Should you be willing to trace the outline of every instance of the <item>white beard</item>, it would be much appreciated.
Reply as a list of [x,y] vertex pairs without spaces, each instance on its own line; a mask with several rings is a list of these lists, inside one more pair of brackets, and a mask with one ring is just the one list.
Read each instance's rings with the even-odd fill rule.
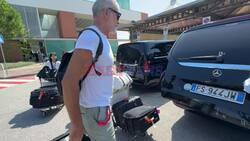
[[244,91],[248,93],[250,93],[250,79],[249,77],[246,81],[245,79],[244,86]]

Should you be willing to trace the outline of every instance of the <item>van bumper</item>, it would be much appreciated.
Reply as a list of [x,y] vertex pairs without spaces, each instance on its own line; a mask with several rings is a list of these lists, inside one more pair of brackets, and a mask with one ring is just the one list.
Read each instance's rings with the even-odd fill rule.
[[233,124],[247,129],[250,129],[250,115],[249,108],[244,108],[246,107],[250,107],[250,104],[248,100],[245,100],[245,101],[244,105],[241,105],[220,100],[211,98],[208,98],[204,96],[194,96],[189,93],[182,90],[177,86],[183,86],[183,84],[177,84],[173,83],[173,88],[169,89],[166,85],[162,85],[161,89],[161,93],[162,97],[167,98],[173,101],[175,105],[181,108],[194,111],[213,117]]

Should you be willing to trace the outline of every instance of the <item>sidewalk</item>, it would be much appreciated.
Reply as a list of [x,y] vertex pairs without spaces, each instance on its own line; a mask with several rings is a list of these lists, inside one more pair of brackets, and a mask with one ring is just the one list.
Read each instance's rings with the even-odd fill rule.
[[5,79],[19,77],[24,76],[35,75],[42,69],[43,65],[43,63],[38,63],[36,64],[27,66],[18,68],[11,69],[7,70],[7,74],[5,77],[4,72],[3,70],[0,70],[0,79]]

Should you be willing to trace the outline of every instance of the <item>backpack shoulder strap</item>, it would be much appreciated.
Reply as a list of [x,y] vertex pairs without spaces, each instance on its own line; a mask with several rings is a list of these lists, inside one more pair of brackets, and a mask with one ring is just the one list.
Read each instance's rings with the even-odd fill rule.
[[98,60],[100,55],[102,54],[103,50],[103,44],[100,34],[95,30],[91,28],[86,28],[81,31],[80,32],[78,37],[80,36],[82,32],[86,30],[90,30],[94,32],[98,36],[99,40],[98,48],[97,48],[95,57],[93,58],[91,66],[89,67],[86,73],[83,77],[79,82],[79,86],[81,90],[81,84],[82,82],[86,77],[89,73],[91,69],[92,65],[93,66],[95,71],[98,76],[100,76],[103,74],[99,72],[98,72],[95,67],[95,64]]
[[95,57],[93,59],[92,65],[96,63],[98,61],[99,57],[102,53],[103,49],[103,44],[100,34],[95,30],[91,28],[86,28],[81,31],[80,32],[78,38],[80,36],[83,31],[89,30],[94,32],[95,34],[96,32],[96,36],[97,35],[99,39],[99,43],[98,48],[97,48]]
[[52,61],[49,61],[51,65],[51,69],[54,70],[54,67]]

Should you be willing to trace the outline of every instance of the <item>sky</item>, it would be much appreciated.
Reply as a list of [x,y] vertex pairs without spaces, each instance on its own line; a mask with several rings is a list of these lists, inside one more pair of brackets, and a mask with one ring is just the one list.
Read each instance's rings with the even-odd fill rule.
[[[158,14],[167,10],[171,8],[172,8],[191,2],[195,0],[176,0],[176,4],[174,6],[170,7],[170,0],[130,0],[130,9],[133,10],[137,11],[142,12],[148,13],[148,16],[152,16],[153,15]],[[128,32],[118,31],[118,35],[117,33],[118,39],[123,39],[128,40],[129,38],[129,34]]]
[[[196,0],[176,0],[176,4],[175,5],[170,7],[170,1],[172,0],[130,0],[130,9],[133,10],[141,12],[148,13],[148,16],[152,16],[153,15],[158,14],[167,10],[171,8],[177,7],[190,2],[195,1]],[[118,39],[123,39],[128,40],[129,38],[129,33],[127,32],[118,31],[118,35],[117,33]],[[94,0],[89,0],[92,1],[96,1]]]
[[[151,16],[157,14],[164,11],[168,9],[170,5],[170,1],[172,0],[130,0],[130,6],[131,10],[132,10],[148,13],[150,17]],[[194,1],[196,0],[176,0],[176,4],[175,7],[180,6],[180,5]],[[88,0],[91,1],[96,1],[94,0]]]
[[[170,0],[130,0],[130,7],[133,11],[134,10],[142,12],[148,13],[149,16],[151,16],[162,12],[165,11],[170,8]],[[195,0],[176,0],[176,4],[175,7],[194,1]]]

